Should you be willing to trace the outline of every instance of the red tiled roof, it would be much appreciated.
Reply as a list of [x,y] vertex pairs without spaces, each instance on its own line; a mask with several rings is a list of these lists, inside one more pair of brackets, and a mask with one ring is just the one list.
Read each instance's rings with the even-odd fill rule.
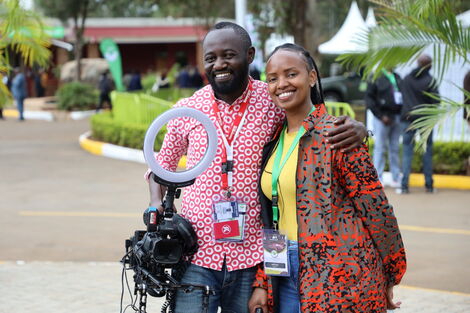
[[93,41],[98,41],[102,39],[111,37],[117,42],[194,42],[202,40],[206,32],[202,27],[198,26],[152,26],[130,27],[110,27],[98,27],[88,26],[85,30],[85,37]]

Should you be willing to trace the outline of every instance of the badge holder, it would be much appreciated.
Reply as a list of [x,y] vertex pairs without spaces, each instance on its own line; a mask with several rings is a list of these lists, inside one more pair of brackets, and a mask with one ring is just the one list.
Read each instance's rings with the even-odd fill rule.
[[266,275],[275,276],[289,276],[290,268],[289,270],[288,253],[288,245],[287,236],[279,233],[278,231],[271,229],[265,229],[263,235],[264,268]]
[[394,91],[394,100],[397,105],[402,105],[403,103],[403,96],[401,92],[399,91]]
[[227,197],[217,196],[214,197],[212,206],[213,212],[213,236],[215,241],[220,242],[243,242],[244,238],[244,233],[245,217],[247,209],[247,204],[237,200],[234,196]]

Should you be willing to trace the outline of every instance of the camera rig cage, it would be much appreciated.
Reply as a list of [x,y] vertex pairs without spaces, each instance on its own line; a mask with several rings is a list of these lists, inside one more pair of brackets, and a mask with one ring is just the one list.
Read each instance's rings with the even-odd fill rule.
[[[147,226],[147,230],[136,230],[133,236],[125,241],[126,253],[121,261],[123,265],[122,277],[121,312],[124,292],[124,278],[127,282],[126,270],[134,270],[134,299],[127,283],[128,290],[131,297],[131,303],[124,310],[130,307],[135,311],[142,313],[146,313],[147,295],[157,297],[166,296],[166,300],[160,312],[173,312],[173,306],[175,293],[179,288],[185,292],[190,292],[195,289],[202,289],[202,302],[203,312],[208,312],[209,295],[214,293],[208,285],[184,284],[179,283],[192,255],[197,252],[198,247],[196,234],[189,221],[174,212],[173,208],[174,200],[180,197],[182,187],[189,186],[195,182],[195,178],[203,172],[210,164],[215,156],[217,145],[217,132],[211,120],[200,111],[188,108],[175,108],[167,111],[156,118],[147,131],[144,143],[144,154],[146,162],[152,171],[150,178],[159,184],[168,187],[162,205],[164,209],[162,213],[155,209],[146,209],[143,215],[144,224]],[[201,161],[190,169],[182,172],[168,172],[157,163],[153,149],[156,136],[161,128],[171,119],[184,116],[195,118],[204,126],[208,136],[208,146],[205,154]],[[139,304],[136,308],[136,303],[139,298]]]

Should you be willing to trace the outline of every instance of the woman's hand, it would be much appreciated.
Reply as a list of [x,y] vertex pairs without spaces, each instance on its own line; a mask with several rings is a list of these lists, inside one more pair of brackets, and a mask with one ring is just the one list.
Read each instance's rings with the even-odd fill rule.
[[400,308],[401,302],[393,302],[393,286],[390,286],[386,288],[387,307],[388,310],[393,310],[399,308]]
[[256,308],[262,308],[263,312],[266,313],[268,312],[267,307],[267,301],[268,295],[266,290],[262,288],[255,288],[250,299],[248,303],[249,311],[251,313],[255,313]]
[[364,139],[367,135],[367,130],[363,123],[357,121],[347,116],[341,116],[335,119],[337,120],[333,123],[338,126],[336,128],[325,133],[328,142],[332,144],[331,147],[333,149],[342,149],[342,151],[346,152],[358,147],[363,143]]

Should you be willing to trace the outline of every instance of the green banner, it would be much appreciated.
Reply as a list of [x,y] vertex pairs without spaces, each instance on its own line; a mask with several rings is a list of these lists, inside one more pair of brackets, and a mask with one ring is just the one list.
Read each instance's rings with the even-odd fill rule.
[[61,39],[65,37],[65,31],[64,27],[60,26],[46,26],[45,29],[45,33],[51,37],[57,39]]
[[116,87],[117,91],[124,91],[124,86],[122,80],[122,69],[121,58],[118,46],[111,38],[106,38],[101,41],[100,46],[100,51],[107,61],[109,65],[112,77],[113,77]]

